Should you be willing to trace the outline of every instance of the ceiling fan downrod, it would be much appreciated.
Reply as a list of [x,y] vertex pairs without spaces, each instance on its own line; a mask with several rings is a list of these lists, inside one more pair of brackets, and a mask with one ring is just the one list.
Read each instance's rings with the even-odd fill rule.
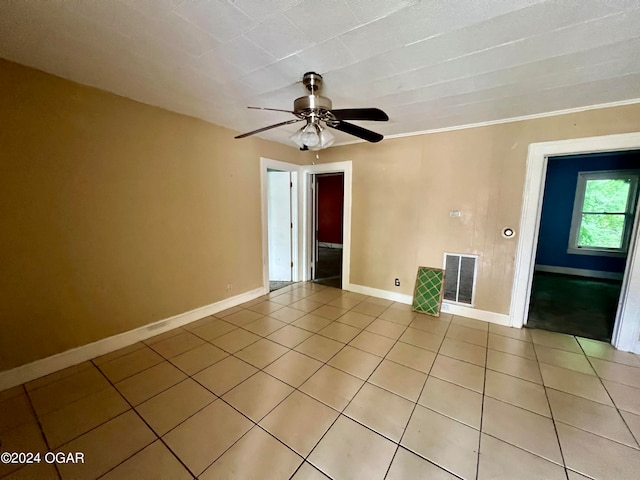
[[307,90],[313,94],[317,91],[319,92],[322,87],[323,80],[321,75],[314,72],[308,72],[303,75],[303,84],[307,89]]

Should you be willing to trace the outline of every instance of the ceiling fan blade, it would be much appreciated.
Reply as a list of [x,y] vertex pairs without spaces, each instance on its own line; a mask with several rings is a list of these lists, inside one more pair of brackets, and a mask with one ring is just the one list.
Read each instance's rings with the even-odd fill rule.
[[332,112],[338,120],[354,120],[377,121],[388,121],[389,119],[388,115],[383,111],[377,108],[354,108],[352,109],[341,109],[331,110],[331,114]]
[[327,123],[328,126],[373,143],[379,142],[384,138],[383,135],[377,133],[372,131],[350,123],[341,121],[335,125],[331,125]]
[[290,110],[278,109],[262,107],[255,107],[249,106],[246,108],[251,109],[255,109],[271,111],[275,111],[289,113],[296,115],[294,114],[296,113]]
[[249,132],[233,137],[236,139],[244,138],[258,133],[282,126],[302,121],[302,119],[300,119],[296,118],[296,119],[286,121],[265,127]]

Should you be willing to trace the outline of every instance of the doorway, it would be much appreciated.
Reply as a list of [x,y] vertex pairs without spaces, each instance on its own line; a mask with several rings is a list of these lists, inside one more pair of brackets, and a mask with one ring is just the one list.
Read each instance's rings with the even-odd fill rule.
[[293,227],[292,218],[292,190],[293,184],[291,172],[268,169],[267,173],[268,209],[268,237],[269,259],[269,272],[270,292],[291,284],[293,277],[293,254],[292,250],[293,238],[292,231]]
[[611,341],[627,258],[631,232],[634,223],[638,194],[638,176],[640,165],[640,150],[621,152],[606,152],[552,157],[548,158],[534,272],[528,316],[527,327],[555,331],[603,341]]
[[[640,133],[622,134],[537,143],[529,145],[520,229],[515,264],[515,273],[509,317],[511,326],[522,327],[527,323],[537,248],[543,195],[548,159],[555,156],[561,156],[605,152],[614,152],[640,149]],[[627,258],[611,341],[614,346],[620,350],[640,353],[640,318],[637,314],[640,309],[640,254],[639,228],[637,220],[631,232]]]
[[315,174],[312,176],[313,202],[313,224],[312,228],[313,236],[312,281],[317,283],[336,288],[342,288],[343,240],[344,204],[344,173],[340,172]]
[[278,289],[299,281],[298,250],[299,245],[298,236],[298,201],[298,174],[299,166],[261,157],[262,220],[263,235],[263,281],[266,292]]
[[352,290],[356,287],[350,283],[351,210],[352,202],[352,161],[323,163],[301,166],[300,171],[300,225],[302,225],[300,247],[300,278],[306,281],[314,280],[316,255],[315,248],[315,223],[314,219],[316,202],[315,195],[315,176],[320,174],[341,173],[343,177],[343,198],[342,247],[341,284],[337,287],[347,290]]

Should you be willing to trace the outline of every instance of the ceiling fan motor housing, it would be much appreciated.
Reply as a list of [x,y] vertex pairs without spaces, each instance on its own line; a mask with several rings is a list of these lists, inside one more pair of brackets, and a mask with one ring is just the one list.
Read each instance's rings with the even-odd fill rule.
[[294,111],[297,113],[303,113],[309,111],[332,110],[332,103],[329,98],[311,94],[311,95],[306,96],[298,98],[294,101]]

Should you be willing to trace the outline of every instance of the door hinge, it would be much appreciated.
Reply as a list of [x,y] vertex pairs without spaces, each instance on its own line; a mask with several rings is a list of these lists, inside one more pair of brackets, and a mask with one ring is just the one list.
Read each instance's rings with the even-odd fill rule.
[[290,223],[290,228],[293,229],[293,225],[294,224]]
[[293,186],[292,182],[290,182],[290,188],[294,187]]
[[293,268],[294,264],[295,263],[291,262],[291,268]]

